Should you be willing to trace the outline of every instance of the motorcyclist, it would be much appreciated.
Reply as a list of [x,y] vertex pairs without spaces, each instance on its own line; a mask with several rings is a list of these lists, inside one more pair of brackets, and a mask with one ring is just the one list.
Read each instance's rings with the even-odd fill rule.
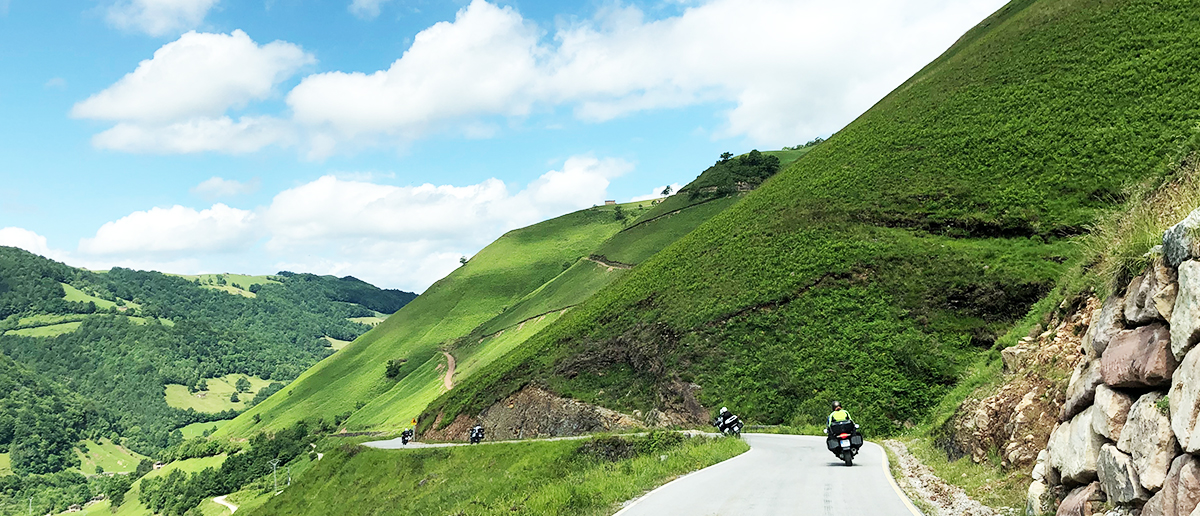
[[401,438],[402,444],[406,445],[406,444],[412,440],[414,435],[414,431],[410,428],[406,428],[401,434]]
[[832,426],[834,422],[838,422],[851,421],[851,418],[848,412],[842,406],[839,401],[834,400],[831,405],[832,411],[827,420],[827,430]]
[[727,407],[722,407],[719,412],[714,422],[714,426],[723,431],[725,429],[726,423],[733,415],[730,412]]
[[478,424],[470,429],[469,436],[469,441],[472,443],[477,443],[481,441],[484,437],[484,430],[482,426]]

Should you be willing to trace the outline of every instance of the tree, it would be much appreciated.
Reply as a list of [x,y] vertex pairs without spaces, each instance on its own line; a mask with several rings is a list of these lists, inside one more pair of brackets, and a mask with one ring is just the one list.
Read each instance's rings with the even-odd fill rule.
[[241,376],[235,383],[235,387],[238,392],[249,392],[251,389],[251,383],[245,376]]
[[408,360],[404,359],[396,359],[394,360],[389,360],[386,365],[385,375],[389,378],[393,379],[400,375],[399,374],[403,364]]
[[669,185],[662,190],[661,195],[664,196],[669,196],[671,195],[673,191],[671,186]]
[[460,256],[459,262],[461,267],[467,264],[469,260],[466,256]]
[[98,465],[95,468],[95,473],[99,475],[104,473],[104,470],[102,466]]
[[230,402],[234,403],[238,403],[240,400],[238,396],[237,392],[235,392],[231,394],[230,398]]
[[722,162],[729,161],[733,156],[733,154],[729,152],[723,152],[720,156],[720,162]]
[[196,389],[199,391],[207,391],[208,389],[208,385],[206,379],[201,379],[198,383]]
[[614,212],[614,217],[616,221],[624,221],[626,218],[626,214],[621,206],[616,206]]

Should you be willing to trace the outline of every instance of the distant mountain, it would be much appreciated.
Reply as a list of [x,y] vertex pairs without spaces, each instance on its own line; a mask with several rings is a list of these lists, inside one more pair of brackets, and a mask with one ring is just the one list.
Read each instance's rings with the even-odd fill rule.
[[[231,418],[253,402],[254,392],[272,382],[288,383],[313,364],[334,353],[333,343],[351,341],[371,328],[359,318],[380,319],[417,297],[412,293],[379,289],[357,279],[287,273],[271,276],[211,275],[184,277],[118,268],[101,273],[77,269],[13,248],[0,246],[0,353],[16,362],[13,371],[28,371],[44,379],[48,389],[87,401],[83,419],[66,426],[56,424],[31,428],[67,428],[72,437],[111,437],[142,453],[150,453],[183,439],[177,429],[191,423]],[[3,432],[4,422],[25,417],[17,405],[7,404],[0,414],[0,453],[11,447],[14,472],[52,472],[68,464],[52,457],[68,456],[74,441]],[[33,457],[19,454],[22,439],[41,440],[45,452]],[[232,384],[222,397],[208,390],[208,382],[221,383],[243,379],[240,393]]]

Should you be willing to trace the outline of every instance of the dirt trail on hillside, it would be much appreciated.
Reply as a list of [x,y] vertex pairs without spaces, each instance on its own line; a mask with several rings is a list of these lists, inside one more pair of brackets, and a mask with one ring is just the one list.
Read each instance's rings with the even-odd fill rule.
[[227,495],[219,496],[211,499],[212,501],[229,509],[231,513],[236,513],[239,507],[231,503],[226,500]]
[[451,390],[453,387],[453,377],[456,365],[455,359],[449,352],[443,352],[448,361],[447,371],[444,378],[444,386],[447,390]]
[[633,268],[633,265],[625,264],[618,262],[612,262],[600,256],[592,255],[594,256],[585,257],[584,259],[609,268],[610,270],[615,269],[622,269],[627,270]]

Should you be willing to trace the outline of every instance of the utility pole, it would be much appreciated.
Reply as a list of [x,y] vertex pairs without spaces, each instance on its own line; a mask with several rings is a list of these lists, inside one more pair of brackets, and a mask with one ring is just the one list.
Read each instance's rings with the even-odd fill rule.
[[280,461],[279,459],[275,459],[270,462],[273,468],[273,475],[275,490],[275,492],[278,492],[277,479],[277,467]]

